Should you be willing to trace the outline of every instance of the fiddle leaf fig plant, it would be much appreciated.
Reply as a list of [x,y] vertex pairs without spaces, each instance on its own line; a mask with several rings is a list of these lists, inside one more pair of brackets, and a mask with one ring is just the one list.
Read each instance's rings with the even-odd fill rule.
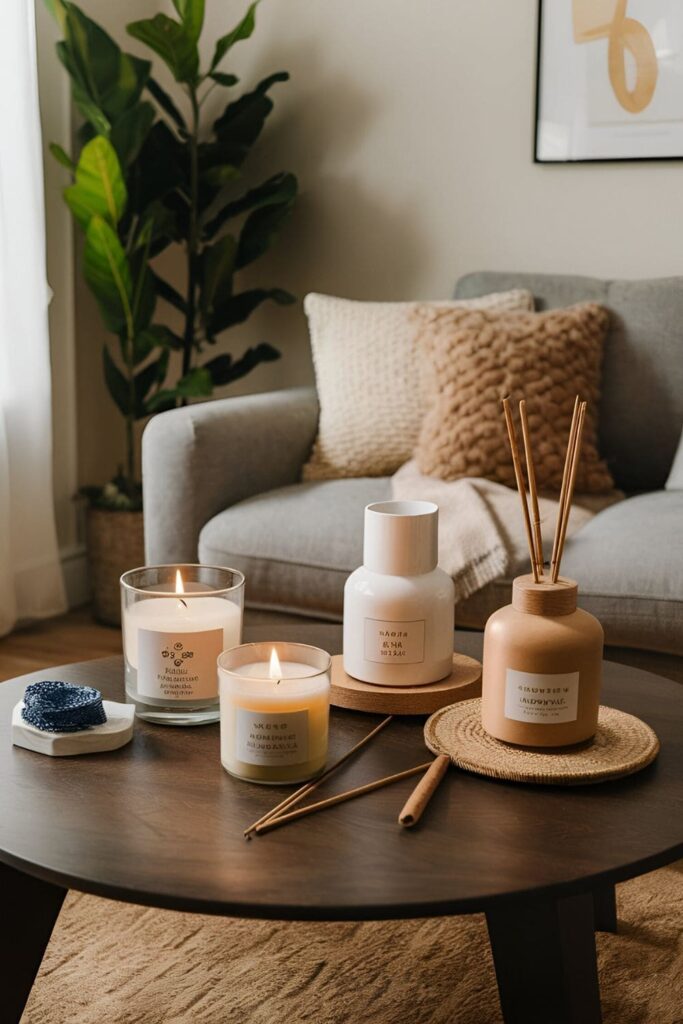
[[[209,397],[215,388],[245,376],[260,363],[279,358],[280,353],[265,341],[237,355],[223,351],[211,354],[224,331],[242,323],[266,300],[283,305],[295,302],[294,296],[277,286],[238,288],[239,272],[262,256],[277,239],[297,197],[297,177],[282,171],[257,184],[243,184],[244,165],[272,109],[271,89],[289,78],[286,72],[273,73],[247,92],[233,96],[239,80],[222,65],[233,46],[254,32],[257,3],[252,3],[238,24],[217,40],[210,63],[202,70],[199,45],[204,22],[205,0],[173,0],[176,17],[161,14],[129,24],[126,31],[168,67],[179,96],[168,93],[153,74],[153,62],[127,53],[71,0],[46,0],[65,37],[57,45],[58,56],[70,76],[73,101],[83,119],[74,158],[54,143],[50,148],[55,158],[72,173],[63,197],[83,234],[82,273],[97,302],[104,324],[117,340],[104,346],[103,369],[106,385],[126,424],[126,465],[106,488],[87,488],[91,502],[117,508],[140,506],[141,489],[137,474],[134,426],[137,420],[196,398]],[[171,245],[183,249],[184,283],[180,290],[160,275],[154,260]],[[207,120],[205,102],[214,91],[227,91],[227,101],[217,117]]]

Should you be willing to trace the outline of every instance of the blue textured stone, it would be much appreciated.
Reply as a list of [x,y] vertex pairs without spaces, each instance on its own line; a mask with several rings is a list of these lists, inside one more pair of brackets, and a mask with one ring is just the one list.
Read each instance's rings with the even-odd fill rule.
[[60,681],[41,681],[30,685],[26,688],[23,699],[22,719],[40,730],[59,733],[80,731],[106,722],[106,715],[103,706],[101,693],[93,687],[79,686]]

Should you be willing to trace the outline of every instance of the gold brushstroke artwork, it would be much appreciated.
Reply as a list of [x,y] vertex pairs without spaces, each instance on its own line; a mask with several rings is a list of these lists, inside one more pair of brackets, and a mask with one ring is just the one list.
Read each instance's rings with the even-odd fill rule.
[[[608,72],[614,95],[621,106],[630,113],[640,113],[650,104],[655,91],[658,75],[657,56],[652,38],[642,23],[626,15],[627,0],[573,0],[573,20],[574,40],[577,44],[608,38]],[[626,70],[626,53],[631,54],[635,67],[635,83],[629,89]]]

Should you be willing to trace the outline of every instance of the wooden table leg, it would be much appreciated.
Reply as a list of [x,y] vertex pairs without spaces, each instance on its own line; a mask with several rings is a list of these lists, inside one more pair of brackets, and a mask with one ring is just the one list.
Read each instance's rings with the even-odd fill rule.
[[592,893],[506,905],[493,909],[486,914],[502,1009],[505,1024],[599,1024],[601,1016],[594,929],[594,907]]
[[66,894],[67,890],[33,877],[0,863],[0,985],[1,1017],[3,1024],[18,1024]]
[[595,930],[616,933],[617,927],[616,889],[614,885],[605,885],[593,891],[595,922]]

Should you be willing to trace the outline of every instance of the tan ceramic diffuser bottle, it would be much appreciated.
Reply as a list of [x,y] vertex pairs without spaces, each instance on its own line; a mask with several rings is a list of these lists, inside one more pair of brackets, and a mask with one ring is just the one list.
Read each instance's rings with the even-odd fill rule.
[[575,403],[564,471],[552,557],[547,576],[544,572],[539,513],[525,402],[519,403],[534,525],[530,517],[513,420],[507,399],[503,404],[532,563],[532,573],[514,579],[512,604],[493,613],[485,628],[482,685],[482,726],[495,739],[523,746],[552,748],[575,744],[593,737],[597,728],[602,670],[603,630],[597,619],[577,606],[577,582],[559,576],[560,562],[564,545],[579,456],[586,404]]
[[597,619],[577,606],[577,583],[562,578],[535,583],[532,575],[518,577],[513,584],[512,604],[500,609],[489,618],[485,629],[482,692],[482,723],[485,730],[497,739],[524,746],[553,747],[569,745],[591,738],[597,729],[604,631]]

